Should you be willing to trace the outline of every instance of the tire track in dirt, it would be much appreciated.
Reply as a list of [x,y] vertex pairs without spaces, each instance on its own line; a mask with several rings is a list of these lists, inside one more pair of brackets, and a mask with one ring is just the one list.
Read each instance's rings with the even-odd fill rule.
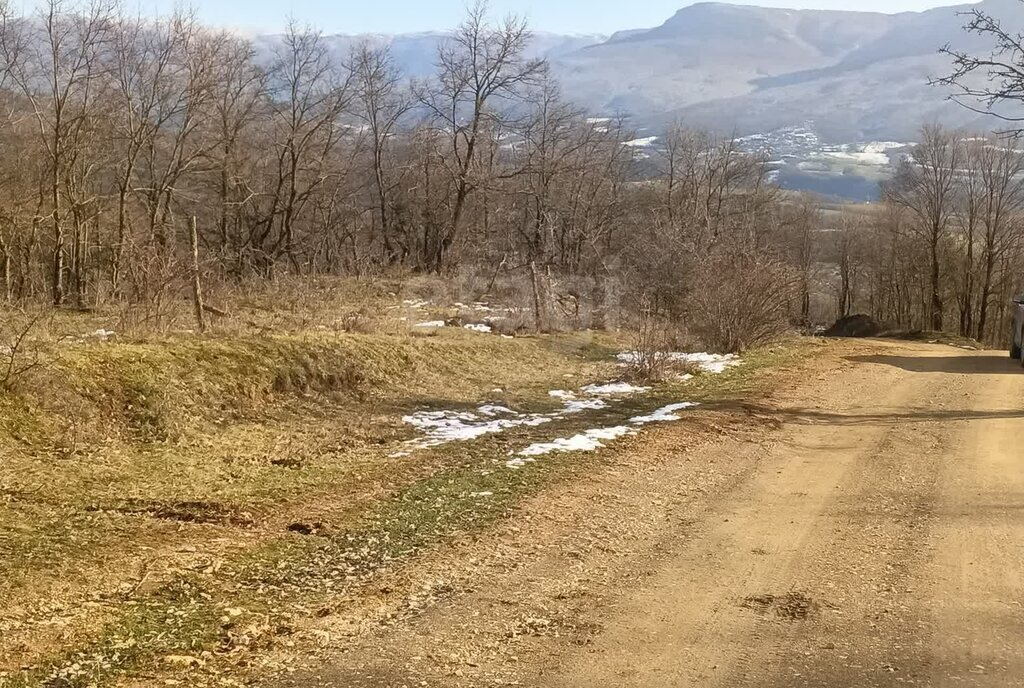
[[[613,625],[615,629],[598,642],[595,655],[570,664],[545,680],[543,686],[627,686],[850,685],[841,669],[869,659],[842,649],[850,629],[846,617],[884,619],[884,603],[878,591],[899,584],[892,574],[898,556],[915,549],[920,534],[916,503],[904,514],[907,485],[923,485],[917,503],[931,499],[925,466],[906,474],[885,458],[907,441],[907,428],[889,419],[935,395],[937,387],[912,384],[904,374],[885,369],[866,377],[856,370],[843,375],[851,386],[817,408],[791,410],[789,424],[752,481],[722,504],[703,537],[689,544],[649,587],[636,596]],[[814,669],[823,647],[834,655],[826,661],[829,677]],[[929,443],[940,445],[941,428],[928,428]],[[834,628],[823,642],[819,636],[822,628]]]

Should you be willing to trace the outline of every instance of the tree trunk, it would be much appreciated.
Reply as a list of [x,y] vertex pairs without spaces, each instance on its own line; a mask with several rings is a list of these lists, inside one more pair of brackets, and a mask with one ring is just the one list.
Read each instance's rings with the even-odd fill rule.
[[190,223],[191,267],[192,289],[194,310],[198,328],[201,333],[205,332],[207,327],[200,276],[199,253],[197,223],[197,218],[192,216]]
[[944,317],[943,310],[944,306],[941,293],[940,272],[940,267],[938,251],[938,236],[934,236],[931,245],[931,273],[930,277],[931,297],[931,326],[934,331],[942,331],[944,323]]
[[531,261],[530,266],[535,312],[535,322],[538,332],[547,332],[550,328],[546,290],[542,284],[542,279],[537,269],[535,261]]

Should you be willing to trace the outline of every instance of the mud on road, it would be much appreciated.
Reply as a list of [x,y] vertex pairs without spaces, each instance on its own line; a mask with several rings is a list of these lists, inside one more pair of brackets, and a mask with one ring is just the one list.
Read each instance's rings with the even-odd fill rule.
[[547,490],[488,535],[441,550],[379,588],[380,618],[329,618],[319,630],[331,655],[268,686],[536,686],[574,688],[606,686],[666,687],[1018,686],[1024,683],[1024,375],[1004,354],[898,342],[842,343],[757,408],[702,411],[692,421],[661,430],[632,445],[623,458],[585,480]]

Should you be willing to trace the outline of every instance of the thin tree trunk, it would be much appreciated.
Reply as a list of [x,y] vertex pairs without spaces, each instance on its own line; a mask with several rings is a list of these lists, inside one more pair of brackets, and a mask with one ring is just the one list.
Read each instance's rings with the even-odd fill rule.
[[201,333],[206,331],[207,327],[200,276],[199,255],[197,220],[193,215],[190,222],[191,268],[192,286],[194,309],[198,328]]
[[538,272],[535,261],[530,261],[530,268],[535,309],[535,319],[536,327],[539,332],[546,332],[549,328],[549,319],[545,291],[541,283],[541,278]]

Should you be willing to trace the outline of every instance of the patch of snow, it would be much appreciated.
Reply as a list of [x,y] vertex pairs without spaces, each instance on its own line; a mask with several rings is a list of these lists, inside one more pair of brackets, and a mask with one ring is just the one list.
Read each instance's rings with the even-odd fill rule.
[[408,455],[408,450],[431,448],[452,442],[472,440],[490,434],[500,433],[512,428],[523,427],[536,427],[566,416],[607,407],[607,402],[601,399],[564,399],[563,408],[550,413],[521,414],[507,407],[493,404],[482,405],[472,412],[464,411],[423,411],[402,417],[404,422],[422,432],[423,436],[403,443],[406,448],[400,455]]
[[[620,426],[592,429],[571,437],[555,439],[549,442],[535,443],[516,453],[505,462],[506,467],[513,469],[522,468],[528,463],[535,462],[536,457],[552,453],[579,452],[589,452],[605,447],[605,443],[626,436],[637,435],[640,427]],[[651,423],[671,422],[682,419],[676,412],[700,406],[695,402],[680,402],[657,409],[649,415],[632,417],[629,422],[633,426],[641,426]]]
[[604,396],[628,395],[639,393],[644,393],[650,391],[651,387],[644,387],[636,386],[626,383],[610,383],[599,385],[588,385],[581,388],[586,393],[595,395]]
[[[699,366],[704,372],[717,374],[742,364],[740,357],[734,354],[711,354],[703,352],[695,353],[673,352],[666,354],[667,359],[674,362]],[[618,360],[624,364],[634,363],[638,358],[637,352],[624,352],[617,355]]]
[[424,437],[405,443],[410,447],[417,449],[435,447],[452,442],[473,440],[488,434],[499,433],[514,427],[535,426],[550,422],[555,418],[550,416],[538,415],[518,416],[502,418],[467,412],[443,411],[424,411],[403,417],[403,421],[421,431]]
[[410,300],[408,299],[403,301],[403,305],[412,308],[417,309],[421,309],[431,304],[427,301],[423,300]]
[[435,321],[430,321],[418,323],[413,326],[419,328],[442,328],[446,327],[446,322],[442,320]]
[[506,407],[497,405],[483,405],[476,410],[483,415],[491,417],[499,415],[519,415],[512,410]]
[[492,331],[491,326],[484,324],[468,324],[464,325],[464,329],[473,331],[481,333],[491,333]]
[[553,390],[548,393],[551,397],[562,399],[574,399],[576,396],[576,394],[570,391],[564,390]]
[[97,338],[103,340],[105,340],[116,335],[115,331],[111,331],[101,328],[89,334],[88,336]]
[[598,399],[576,400],[570,399],[564,401],[564,409],[562,414],[575,414],[590,410],[596,410],[606,408],[608,404],[604,400]]
[[626,426],[618,426],[606,428],[591,429],[568,438],[559,438],[550,442],[536,443],[517,453],[514,458],[505,463],[510,468],[522,467],[523,459],[558,452],[594,451],[605,446],[603,442],[610,441],[628,435],[636,434],[636,430]]
[[659,409],[646,416],[639,416],[631,418],[630,422],[634,424],[643,425],[650,423],[678,421],[682,418],[674,412],[693,408],[700,405],[695,402],[683,402],[672,404]]
[[489,491],[485,491],[481,492],[474,492],[469,495],[475,498],[488,497],[493,496],[493,492]]

